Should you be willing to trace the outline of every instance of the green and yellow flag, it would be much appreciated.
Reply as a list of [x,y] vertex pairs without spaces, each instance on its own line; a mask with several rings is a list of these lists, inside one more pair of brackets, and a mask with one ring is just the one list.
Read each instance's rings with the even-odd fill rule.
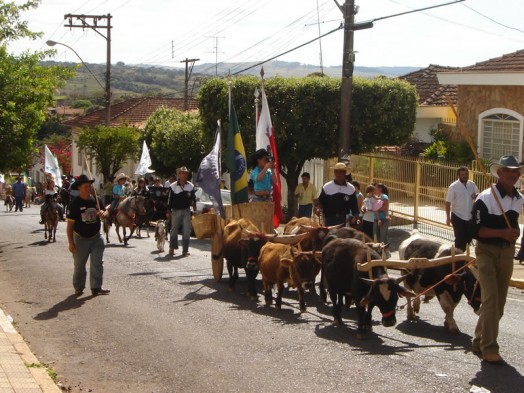
[[229,128],[227,141],[226,164],[231,176],[231,194],[232,204],[244,203],[248,203],[248,189],[247,166],[245,151],[241,136],[237,118],[233,103],[231,102],[230,106],[229,121]]

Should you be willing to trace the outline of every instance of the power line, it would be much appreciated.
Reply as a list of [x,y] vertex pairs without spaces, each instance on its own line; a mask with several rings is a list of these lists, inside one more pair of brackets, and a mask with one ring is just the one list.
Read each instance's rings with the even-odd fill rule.
[[497,21],[494,19],[480,12],[465,4],[460,4],[463,6],[474,12],[483,17],[491,21],[496,24],[506,28],[509,29],[515,30],[519,32],[524,33],[524,31],[520,29],[510,26],[509,26]]

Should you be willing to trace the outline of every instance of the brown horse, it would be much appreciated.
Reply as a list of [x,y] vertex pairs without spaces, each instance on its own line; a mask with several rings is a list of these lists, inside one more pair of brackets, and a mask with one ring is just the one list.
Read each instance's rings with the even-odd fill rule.
[[[135,218],[137,214],[145,215],[145,209],[144,205],[145,199],[143,196],[131,196],[133,197],[128,197],[120,202],[115,210],[116,212],[112,218],[115,225],[115,228],[120,244],[122,241],[126,247],[128,241],[131,237],[135,229]],[[110,244],[109,237],[109,231],[111,223],[111,217],[108,217],[104,222],[104,231],[106,235],[106,242]],[[120,235],[119,230],[121,226],[123,229],[123,241]],[[126,237],[126,228],[130,228],[130,233],[128,237]]]
[[43,211],[45,239],[48,239],[48,242],[56,242],[56,230],[58,225],[59,217],[56,199],[51,199],[48,203],[47,207]]
[[6,206],[6,212],[8,211],[12,211],[15,201],[13,196],[9,194],[8,193],[5,197],[4,205]]

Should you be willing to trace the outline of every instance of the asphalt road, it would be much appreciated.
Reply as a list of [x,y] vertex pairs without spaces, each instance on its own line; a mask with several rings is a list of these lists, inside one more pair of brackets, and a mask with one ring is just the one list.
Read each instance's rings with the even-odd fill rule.
[[[72,296],[72,259],[67,249],[65,223],[60,223],[56,243],[44,243],[43,229],[38,225],[38,207],[33,207],[20,214],[0,212],[0,302],[3,309],[14,318],[15,325],[39,359],[57,372],[59,383],[73,392],[252,392],[468,392],[472,384],[496,392],[522,392],[524,384],[523,335],[524,296],[520,290],[511,289],[500,333],[501,352],[510,365],[500,367],[485,364],[469,351],[476,316],[464,301],[456,311],[456,320],[463,333],[452,337],[442,326],[444,316],[436,300],[422,306],[421,319],[414,323],[405,321],[405,309],[397,313],[398,324],[391,329],[375,324],[373,333],[365,340],[356,339],[354,309],[344,312],[344,326],[333,327],[330,305],[321,304],[313,294],[307,296],[308,313],[299,313],[296,291],[286,292],[282,311],[263,306],[263,295],[256,304],[245,295],[246,282],[242,274],[234,294],[227,290],[227,271],[219,284],[214,281],[211,271],[209,242],[191,239],[191,257],[170,259],[156,252],[154,239],[131,239],[128,248],[113,243],[105,249],[105,286],[112,290],[111,295],[92,297],[89,292],[77,299]],[[374,318],[378,321],[379,313],[375,310]]]

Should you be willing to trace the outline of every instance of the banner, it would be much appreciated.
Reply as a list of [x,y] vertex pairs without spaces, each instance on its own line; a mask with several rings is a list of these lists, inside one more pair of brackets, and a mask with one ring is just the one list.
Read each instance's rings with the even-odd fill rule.
[[278,227],[283,216],[281,201],[281,185],[279,165],[275,134],[272,124],[267,99],[263,83],[261,87],[262,105],[261,111],[256,130],[256,150],[262,149],[266,149],[273,160],[275,165],[273,169],[276,174],[277,183],[273,185],[272,195],[274,203],[274,211],[273,224],[276,229]]
[[195,185],[201,187],[204,192],[209,195],[215,209],[221,217],[225,218],[225,213],[220,189],[221,171],[221,156],[220,152],[221,146],[221,125],[219,120],[216,132],[215,141],[211,152],[202,160],[195,179]]
[[55,186],[61,187],[62,185],[61,174],[56,157],[52,153],[46,145],[44,145],[44,173],[50,173],[54,176],[55,180]]
[[155,171],[148,168],[152,165],[149,150],[145,141],[144,139],[143,144],[143,148],[141,158],[136,170],[135,173],[136,174],[143,176],[148,173],[152,173]]
[[229,123],[229,127],[227,143],[226,164],[231,176],[231,194],[232,204],[247,203],[249,199],[248,196],[248,185],[246,156],[244,147],[241,136],[235,109],[232,101],[230,104]]

